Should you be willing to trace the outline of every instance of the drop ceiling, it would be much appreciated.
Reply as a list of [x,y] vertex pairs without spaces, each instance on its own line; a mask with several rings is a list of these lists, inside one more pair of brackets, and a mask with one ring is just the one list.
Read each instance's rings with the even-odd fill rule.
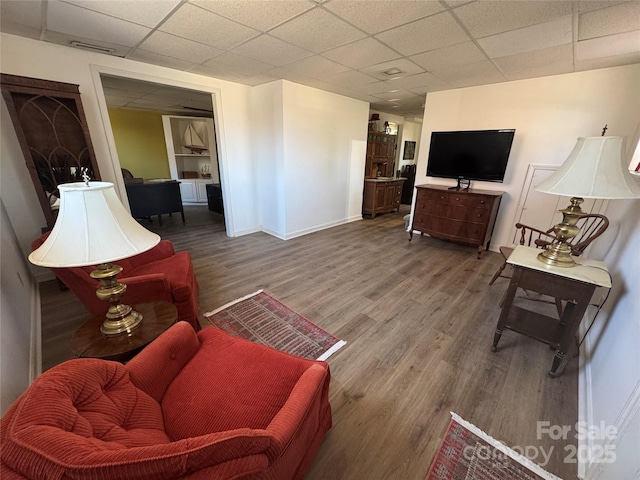
[[426,92],[430,92],[635,63],[640,63],[640,1],[484,0],[163,0],[0,0],[0,31],[69,46],[75,42],[103,48],[107,54],[250,85],[284,79],[369,102],[372,109],[404,116],[421,116]]

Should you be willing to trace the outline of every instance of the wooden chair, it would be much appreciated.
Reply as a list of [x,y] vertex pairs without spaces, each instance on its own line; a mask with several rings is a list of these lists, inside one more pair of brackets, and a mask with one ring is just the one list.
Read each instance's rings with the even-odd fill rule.
[[[572,255],[580,256],[593,241],[603,234],[610,224],[606,216],[599,214],[585,214],[579,218],[577,225],[581,231],[572,239],[567,243],[571,246]],[[558,241],[553,231],[553,227],[548,230],[543,231],[517,222],[516,228],[521,230],[520,235],[520,245],[534,246],[537,248],[543,248]],[[514,248],[505,246],[501,246],[499,250],[503,257],[503,262],[490,281],[488,285],[492,285],[498,277],[503,276],[502,273],[507,264],[507,260]]]

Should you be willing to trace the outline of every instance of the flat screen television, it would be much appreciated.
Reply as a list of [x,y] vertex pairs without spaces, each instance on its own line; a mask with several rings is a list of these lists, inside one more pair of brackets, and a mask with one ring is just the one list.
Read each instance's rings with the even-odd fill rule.
[[458,188],[461,180],[473,180],[499,182],[503,181],[516,129],[497,130],[455,131],[432,132],[427,169],[427,176],[458,179]]

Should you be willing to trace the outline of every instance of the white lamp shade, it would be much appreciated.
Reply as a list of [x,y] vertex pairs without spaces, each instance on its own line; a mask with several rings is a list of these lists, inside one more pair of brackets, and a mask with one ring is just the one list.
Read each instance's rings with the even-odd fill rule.
[[147,251],[159,243],[161,237],[141,226],[128,212],[117,197],[112,183],[104,182],[89,182],[88,186],[82,182],[59,185],[60,196],[60,208],[56,222],[49,236],[44,243],[29,256],[29,260],[34,264],[46,267],[72,267],[94,265],[112,262]]
[[609,136],[599,137],[580,137],[566,161],[560,166],[556,172],[534,188],[539,191],[556,195],[587,198],[614,199],[640,198],[640,188],[624,163],[623,146],[623,137]]

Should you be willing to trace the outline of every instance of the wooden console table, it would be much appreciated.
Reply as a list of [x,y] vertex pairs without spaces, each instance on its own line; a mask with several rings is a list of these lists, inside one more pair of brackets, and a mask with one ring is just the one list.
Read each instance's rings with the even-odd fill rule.
[[[574,341],[578,328],[596,288],[600,287],[611,288],[611,279],[604,263],[583,258],[576,258],[577,266],[570,268],[552,267],[536,259],[541,249],[518,245],[506,261],[515,268],[503,301],[502,309],[494,335],[492,351],[497,351],[497,345],[505,329],[511,330],[547,344],[556,349],[549,375],[556,378],[564,372],[568,357],[575,352],[576,346]],[[565,302],[560,318],[554,318],[513,304],[518,288],[550,296]]]

